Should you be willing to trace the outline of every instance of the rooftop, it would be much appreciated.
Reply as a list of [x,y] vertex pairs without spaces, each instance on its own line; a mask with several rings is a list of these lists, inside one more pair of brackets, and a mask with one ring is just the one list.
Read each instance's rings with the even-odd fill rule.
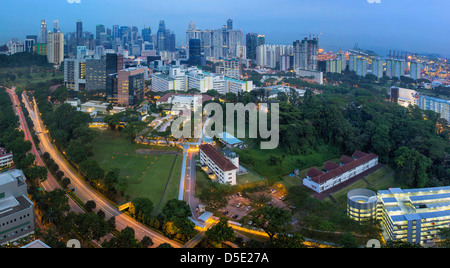
[[208,144],[203,144],[198,148],[202,151],[222,170],[225,171],[229,171],[233,170],[238,169],[233,163],[226,158],[213,147],[212,145]]
[[357,150],[356,149],[352,156],[355,158],[353,161],[348,161],[348,157],[343,159],[348,163],[343,164],[338,167],[336,167],[328,162],[325,165],[329,168],[334,166],[334,168],[325,173],[316,169],[311,168],[307,173],[311,180],[319,184],[322,184],[329,180],[342,174],[357,167],[378,157],[377,155],[372,153],[368,154]]

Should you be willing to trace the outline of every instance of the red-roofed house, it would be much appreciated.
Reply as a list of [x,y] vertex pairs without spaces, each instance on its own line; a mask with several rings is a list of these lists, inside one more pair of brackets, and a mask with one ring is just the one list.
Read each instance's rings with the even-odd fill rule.
[[[316,169],[314,170],[310,169],[307,173],[307,177],[303,180],[303,184],[308,187],[317,192],[320,193],[343,182],[348,180],[377,165],[378,163],[378,156],[372,153],[368,154],[360,151],[355,151],[352,156],[356,159],[342,156],[341,159],[342,164],[337,167],[329,162],[325,164],[324,168],[328,172],[321,172]],[[331,168],[333,169],[328,169],[327,167]]]
[[[208,144],[203,144],[199,146],[200,158],[200,163],[207,166],[209,170],[215,174],[215,178],[219,183],[227,184],[236,185],[236,174],[239,169],[238,158],[235,156],[228,158],[223,155],[215,149],[212,145]],[[232,160],[233,162],[229,161]]]

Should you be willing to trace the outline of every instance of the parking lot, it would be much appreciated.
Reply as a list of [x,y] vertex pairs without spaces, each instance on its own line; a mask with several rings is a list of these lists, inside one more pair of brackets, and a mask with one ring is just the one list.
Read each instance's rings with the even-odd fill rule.
[[[233,195],[228,197],[228,204],[226,208],[219,210],[224,216],[233,221],[238,221],[242,219],[242,218],[246,216],[255,209],[251,203],[251,201],[246,198],[242,197],[243,196],[239,193]],[[267,205],[272,206],[283,208],[285,208],[288,206],[283,202],[284,198],[284,195],[276,190],[271,189],[269,194],[272,198],[270,202],[267,203]]]

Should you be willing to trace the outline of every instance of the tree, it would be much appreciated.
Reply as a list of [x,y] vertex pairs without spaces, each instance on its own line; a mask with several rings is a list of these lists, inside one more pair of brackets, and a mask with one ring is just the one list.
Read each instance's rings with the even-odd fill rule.
[[96,208],[96,204],[95,201],[91,200],[90,200],[86,202],[84,206],[87,212],[92,212],[94,208],[95,209]]
[[254,226],[258,227],[264,230],[268,234],[270,241],[273,241],[274,236],[278,233],[286,232],[289,229],[288,224],[291,218],[289,211],[281,208],[269,206],[271,207],[266,206],[258,209],[254,211],[249,214],[249,219],[253,222]]
[[432,161],[427,157],[423,155],[419,152],[413,149],[403,146],[395,151],[395,155],[394,162],[396,166],[396,178],[399,182],[404,183],[410,187],[414,187],[421,188],[427,184],[428,180],[427,170],[431,167]]
[[105,174],[104,170],[101,168],[97,161],[89,159],[82,162],[81,162],[79,166],[80,170],[87,180],[89,182],[94,185],[98,183],[104,178]]
[[141,239],[141,243],[144,248],[148,248],[150,246],[154,245],[154,244],[151,238],[147,236],[144,236],[142,240]]
[[127,124],[122,131],[128,135],[132,143],[134,143],[136,138],[144,129],[147,125],[145,122],[141,121],[131,121],[133,122],[128,122]]
[[303,236],[297,233],[292,233],[294,234],[278,234],[275,238],[271,244],[271,246],[275,247],[276,248],[306,248],[305,244],[304,246],[305,239]]
[[173,199],[168,201],[165,205],[162,210],[162,214],[166,219],[177,218],[186,218],[192,215],[192,213],[189,205],[183,200],[182,200]]
[[345,248],[354,248],[358,247],[356,239],[353,235],[352,233],[346,232],[339,241],[339,245],[340,244]]
[[143,197],[139,197],[132,200],[130,209],[129,210],[130,214],[137,220],[147,224],[149,222],[153,215],[153,208],[154,210],[153,202],[148,198]]
[[141,248],[142,246],[140,242],[135,238],[135,230],[128,226],[121,230],[117,237],[112,237],[109,241],[105,241],[102,243],[102,247],[105,248]]
[[225,241],[232,241],[235,239],[235,235],[234,231],[232,227],[228,225],[228,220],[225,218],[220,218],[220,221],[210,229],[205,232],[206,237],[211,241],[215,243],[219,243]]
[[100,217],[94,213],[71,213],[70,216],[74,226],[74,230],[81,236],[88,241],[93,239],[98,241],[107,234],[108,234],[110,230],[108,222],[103,219],[105,218]]

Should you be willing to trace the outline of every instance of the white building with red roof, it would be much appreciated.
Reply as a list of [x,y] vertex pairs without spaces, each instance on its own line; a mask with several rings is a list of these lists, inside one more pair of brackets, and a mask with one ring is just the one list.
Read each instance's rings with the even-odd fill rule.
[[200,158],[200,163],[203,165],[208,167],[208,170],[214,173],[214,179],[220,183],[224,184],[237,185],[236,176],[239,169],[239,161],[237,156],[230,157],[226,157],[216,150],[212,145],[208,144],[203,144],[199,146]]
[[343,155],[341,158],[341,163],[337,164],[329,161],[324,165],[323,171],[319,170],[315,168],[311,168],[307,171],[306,176],[303,180],[303,185],[307,186],[318,193],[320,193],[348,180],[377,165],[378,163],[378,155],[371,153],[370,154],[355,150],[351,157]]
[[13,154],[11,152],[7,152],[5,148],[0,147],[0,167],[5,167],[10,165],[13,164]]

